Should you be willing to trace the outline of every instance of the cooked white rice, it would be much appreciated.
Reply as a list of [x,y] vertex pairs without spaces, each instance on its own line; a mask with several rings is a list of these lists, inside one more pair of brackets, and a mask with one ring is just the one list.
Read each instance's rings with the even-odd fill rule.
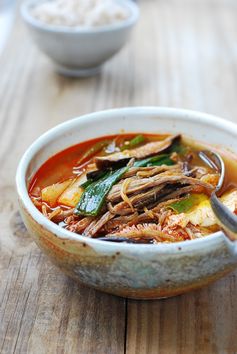
[[114,0],[50,0],[37,4],[32,10],[32,15],[39,20],[45,23],[53,25],[75,27],[79,26],[88,27],[94,27],[112,24],[125,20],[129,16],[127,9],[121,6]]

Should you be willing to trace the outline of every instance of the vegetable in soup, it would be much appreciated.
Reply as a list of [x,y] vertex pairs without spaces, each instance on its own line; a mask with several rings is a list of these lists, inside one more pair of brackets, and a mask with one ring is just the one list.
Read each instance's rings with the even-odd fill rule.
[[[63,151],[52,157],[42,165],[33,178],[29,187],[29,194],[33,203],[49,220],[74,233],[106,241],[136,243],[148,243],[175,242],[194,239],[208,235],[219,230],[216,219],[212,211],[209,198],[219,179],[219,173],[203,164],[199,156],[200,147],[189,143],[180,135],[123,134],[103,137],[84,142]],[[221,200],[234,214],[237,210],[237,189],[235,185],[237,169],[237,163],[230,160],[225,155],[225,160],[227,173]]]

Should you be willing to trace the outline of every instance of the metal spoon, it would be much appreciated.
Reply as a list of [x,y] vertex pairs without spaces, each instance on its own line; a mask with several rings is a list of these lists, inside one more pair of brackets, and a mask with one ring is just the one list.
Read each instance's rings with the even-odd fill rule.
[[215,189],[211,195],[210,201],[212,209],[218,221],[218,223],[224,232],[227,237],[232,241],[237,241],[237,216],[230,211],[220,200],[216,195],[219,195],[224,182],[225,174],[225,166],[223,160],[219,154],[212,151],[199,151],[199,156],[203,162],[220,174],[220,177],[217,185]]

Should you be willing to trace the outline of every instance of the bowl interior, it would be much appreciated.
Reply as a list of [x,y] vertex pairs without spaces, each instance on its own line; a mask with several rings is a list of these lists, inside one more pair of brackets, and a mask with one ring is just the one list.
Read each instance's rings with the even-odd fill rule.
[[219,147],[223,146],[237,153],[237,129],[235,125],[211,116],[202,113],[171,109],[159,108],[154,109],[138,108],[127,109],[114,110],[96,113],[73,119],[54,128],[39,138],[30,148],[27,153],[28,166],[25,177],[27,181],[48,158],[70,146],[77,144],[86,140],[105,135],[116,134],[127,132],[167,133],[181,133],[193,139]]
[[[19,164],[17,172],[16,179],[18,194],[27,211],[42,225],[56,234],[60,237],[78,240],[78,239],[85,240],[85,237],[74,234],[59,227],[45,218],[34,206],[28,195],[27,186],[32,176],[43,163],[50,157],[68,147],[89,139],[105,135],[129,132],[166,133],[181,133],[194,139],[211,144],[231,149],[231,151],[237,152],[237,126],[232,123],[216,117],[203,113],[184,110],[158,107],[134,107],[104,111],[86,115],[63,123],[48,131],[35,141],[28,149],[23,156]],[[224,235],[219,231],[214,238],[208,237],[187,242],[183,242],[172,244],[159,245],[159,251],[170,252],[182,244],[182,248],[188,249],[194,245],[198,244],[204,246],[211,242],[215,242],[215,238],[224,239]],[[116,245],[112,243],[111,248],[126,248],[130,250],[135,249],[141,251],[150,245],[128,245],[124,244]],[[88,239],[87,242],[102,248],[108,247],[109,242],[102,246],[103,242],[93,239]],[[151,245],[155,249],[155,245]]]

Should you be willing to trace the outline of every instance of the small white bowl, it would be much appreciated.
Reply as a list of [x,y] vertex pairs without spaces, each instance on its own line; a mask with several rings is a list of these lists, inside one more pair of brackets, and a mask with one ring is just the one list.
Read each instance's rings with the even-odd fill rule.
[[139,16],[139,8],[132,0],[115,0],[122,6],[128,10],[129,14],[128,18],[123,21],[114,24],[103,26],[90,28],[80,27],[70,27],[50,25],[42,22],[35,18],[31,13],[32,8],[37,4],[39,4],[39,0],[29,0],[24,2],[21,7],[21,14],[39,48],[54,62],[57,71],[65,75],[82,77],[93,75],[99,72],[103,63],[116,54],[124,45],[129,37],[131,30],[137,21]]
[[237,264],[237,243],[230,242],[221,231],[215,233],[205,237],[189,241],[154,245],[120,244],[112,242],[106,242],[76,234],[62,228],[45,218],[33,204],[28,194],[27,187],[31,178],[41,165],[49,158],[60,151],[86,140],[110,134],[117,134],[122,131],[136,133],[144,132],[151,133],[181,133],[194,139],[210,144],[221,144],[237,153],[237,125],[219,118],[203,113],[184,110],[158,107],[134,107],[93,113],[66,122],[46,132],[31,145],[22,158],[18,167],[16,179],[20,208],[25,224],[34,240],[39,246],[62,270],[75,279],[84,284],[106,292],[122,296],[139,299],[148,299],[172,296],[207,285],[236,268]]

